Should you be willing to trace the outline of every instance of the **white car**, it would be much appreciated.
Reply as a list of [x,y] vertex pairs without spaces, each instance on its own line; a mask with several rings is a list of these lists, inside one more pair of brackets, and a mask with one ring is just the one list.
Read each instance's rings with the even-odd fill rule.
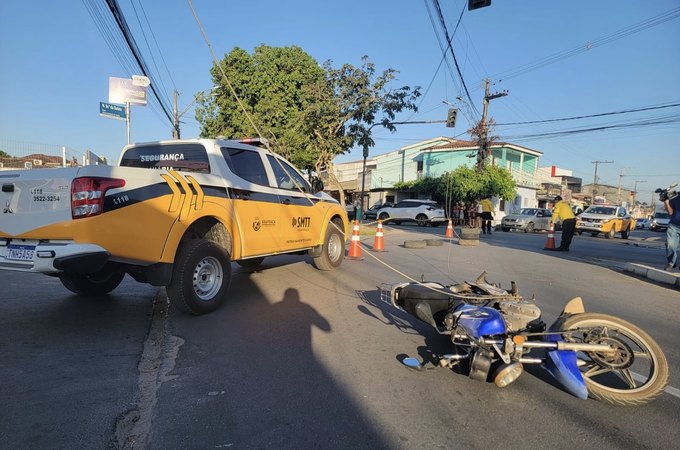
[[525,232],[530,232],[542,230],[549,230],[550,223],[552,214],[549,210],[541,208],[522,208],[517,214],[513,214],[503,217],[501,225],[501,229],[505,232],[512,230],[522,230]]
[[650,222],[649,229],[653,231],[665,231],[668,227],[670,221],[670,217],[668,213],[664,212],[656,212]]
[[398,225],[406,221],[415,221],[419,227],[429,224],[434,227],[447,220],[444,210],[434,201],[430,200],[421,200],[411,199],[409,200],[403,200],[390,207],[381,208],[377,213],[377,218],[385,223],[392,222]]

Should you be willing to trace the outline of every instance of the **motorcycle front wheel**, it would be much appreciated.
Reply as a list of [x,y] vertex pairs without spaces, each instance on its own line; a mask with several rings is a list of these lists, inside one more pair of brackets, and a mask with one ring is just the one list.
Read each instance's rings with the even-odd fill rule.
[[616,317],[595,313],[584,313],[571,316],[563,322],[562,330],[573,330],[564,336],[565,341],[598,344],[606,344],[616,347],[616,353],[578,352],[578,363],[590,396],[603,402],[619,406],[638,406],[650,402],[663,392],[668,382],[669,368],[666,358],[658,344],[646,333],[635,325]]

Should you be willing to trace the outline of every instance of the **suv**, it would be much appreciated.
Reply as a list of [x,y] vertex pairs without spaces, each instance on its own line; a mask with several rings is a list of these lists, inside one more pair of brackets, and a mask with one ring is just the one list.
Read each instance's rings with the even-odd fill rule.
[[649,225],[649,229],[653,231],[663,231],[667,229],[670,221],[670,217],[668,213],[664,212],[656,212],[653,217]]
[[594,236],[603,233],[607,239],[614,237],[618,231],[621,235],[622,239],[627,239],[631,231],[635,229],[635,221],[626,210],[624,207],[603,205],[590,205],[583,213],[578,216],[576,228],[579,235],[585,232],[589,232]]
[[517,214],[513,214],[503,217],[501,225],[502,231],[507,232],[513,229],[518,230],[522,230],[525,232],[531,232],[541,230],[549,230],[552,213],[549,210],[540,208],[522,208]]
[[390,207],[384,207],[377,211],[377,218],[385,223],[392,222],[398,225],[405,221],[415,221],[419,227],[429,224],[434,227],[447,220],[444,210],[434,201],[430,200],[419,200],[411,199],[401,201]]

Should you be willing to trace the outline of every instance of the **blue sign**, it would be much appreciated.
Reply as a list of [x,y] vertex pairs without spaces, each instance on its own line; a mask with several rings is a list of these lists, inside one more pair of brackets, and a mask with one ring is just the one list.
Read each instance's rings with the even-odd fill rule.
[[100,116],[122,120],[126,120],[126,113],[125,106],[108,103],[100,102]]

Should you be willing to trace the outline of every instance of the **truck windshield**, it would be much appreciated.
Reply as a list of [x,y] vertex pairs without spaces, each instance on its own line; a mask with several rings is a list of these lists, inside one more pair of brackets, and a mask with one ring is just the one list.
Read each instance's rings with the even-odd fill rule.
[[594,206],[590,206],[583,212],[586,213],[595,214],[608,215],[612,215],[616,214],[616,208],[610,207]]
[[120,166],[156,169],[171,169],[179,171],[209,173],[210,169],[208,157],[205,149],[201,144],[193,144],[142,145],[128,149],[122,156]]

